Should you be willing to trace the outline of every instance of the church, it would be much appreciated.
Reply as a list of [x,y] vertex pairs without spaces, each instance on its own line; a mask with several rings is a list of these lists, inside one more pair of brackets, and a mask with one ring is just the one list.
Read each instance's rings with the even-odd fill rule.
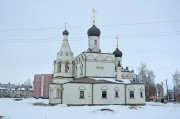
[[137,76],[132,69],[132,72],[127,67],[123,69],[122,62],[122,57],[123,53],[119,50],[118,45],[118,36],[117,39],[116,48],[114,52],[110,53],[103,53],[100,48],[100,37],[101,33],[100,29],[96,27],[95,22],[95,17],[93,13],[93,23],[92,27],[88,29],[87,34],[88,47],[86,52],[82,52],[82,53],[75,57],[74,56],[68,41],[68,37],[69,33],[66,27],[62,34],[63,34],[63,41],[60,50],[58,51],[56,60],[54,62],[54,69],[53,80],[49,87],[49,104],[56,104],[79,105],[108,105],[112,104],[116,105],[120,104],[125,105],[145,105],[145,89],[144,84],[136,83]]

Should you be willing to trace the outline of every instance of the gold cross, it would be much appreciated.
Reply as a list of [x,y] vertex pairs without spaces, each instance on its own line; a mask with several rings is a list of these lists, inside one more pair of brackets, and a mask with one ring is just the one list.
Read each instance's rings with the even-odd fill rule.
[[94,9],[91,10],[93,14],[93,25],[95,25],[95,13],[98,12]]
[[118,48],[118,40],[119,38],[117,34],[116,39],[116,48]]

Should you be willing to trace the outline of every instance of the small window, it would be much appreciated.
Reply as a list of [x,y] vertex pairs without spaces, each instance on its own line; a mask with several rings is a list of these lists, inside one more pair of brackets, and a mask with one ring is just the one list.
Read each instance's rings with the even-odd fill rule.
[[97,45],[97,40],[94,40],[94,44]]
[[84,98],[84,91],[80,91],[80,98]]
[[107,92],[106,91],[102,91],[102,98],[107,98]]
[[140,92],[140,97],[143,98],[143,92]]
[[115,96],[116,98],[120,96],[118,96],[118,91],[115,91]]
[[130,98],[134,98],[134,91],[130,91]]
[[66,53],[66,56],[68,56],[68,53]]

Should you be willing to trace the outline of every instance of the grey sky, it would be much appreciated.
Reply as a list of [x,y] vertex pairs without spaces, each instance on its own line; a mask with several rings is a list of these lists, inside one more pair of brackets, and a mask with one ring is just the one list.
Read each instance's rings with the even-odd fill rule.
[[97,18],[96,26],[101,29],[100,47],[103,52],[113,52],[115,49],[115,38],[118,33],[119,39],[119,47],[123,54],[123,67],[127,66],[131,69],[135,69],[136,74],[141,62],[145,62],[148,68],[154,71],[156,78],[156,82],[159,83],[167,78],[172,88],[172,74],[176,70],[180,70],[180,46],[179,48],[180,40],[180,0],[100,0],[77,0],[79,1],[70,0],[0,0],[0,82],[5,83],[9,82],[14,83],[24,83],[29,77],[33,82],[34,74],[48,73],[52,73],[53,69],[53,62],[56,57],[56,54],[60,48],[62,41],[62,32],[64,29],[64,23],[67,22],[67,30],[70,32],[69,37],[69,42],[75,57],[82,52],[87,50],[88,41],[87,32],[88,28],[90,28],[92,24],[92,13],[89,11],[94,8],[97,10]]

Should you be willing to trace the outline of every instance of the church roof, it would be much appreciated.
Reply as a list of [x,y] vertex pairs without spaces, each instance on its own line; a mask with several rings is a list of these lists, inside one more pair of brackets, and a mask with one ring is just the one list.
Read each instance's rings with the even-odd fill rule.
[[63,35],[68,35],[69,33],[66,29],[63,31]]
[[90,28],[89,29],[87,32],[88,36],[100,36],[101,33],[99,29],[94,25]]
[[117,83],[115,82],[106,80],[100,79],[102,80],[96,80],[91,78],[85,77],[81,77],[83,78],[78,78],[68,83],[87,83],[91,84],[96,83]]
[[112,53],[116,56],[114,57],[122,57],[122,53],[117,47],[116,50]]

